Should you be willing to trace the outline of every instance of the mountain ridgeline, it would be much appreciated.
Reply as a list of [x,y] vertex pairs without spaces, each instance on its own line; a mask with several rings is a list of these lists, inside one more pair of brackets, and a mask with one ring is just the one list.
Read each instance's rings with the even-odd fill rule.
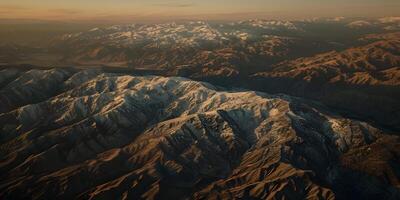
[[100,70],[75,70],[69,69],[33,70],[3,69],[0,92],[2,109],[0,114],[1,170],[0,196],[5,199],[20,199],[24,198],[45,199],[51,198],[64,199],[76,198],[81,199],[214,199],[218,198],[263,199],[275,198],[296,199],[381,199],[399,199],[399,175],[400,137],[362,121],[345,118],[321,104],[300,98],[242,90],[228,90],[205,83],[177,77],[135,76],[119,73],[106,73]]

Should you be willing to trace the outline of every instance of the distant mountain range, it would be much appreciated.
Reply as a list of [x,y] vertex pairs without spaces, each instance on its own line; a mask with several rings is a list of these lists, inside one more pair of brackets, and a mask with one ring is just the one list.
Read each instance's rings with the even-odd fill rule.
[[[304,21],[282,21],[252,20],[227,23],[209,23],[201,21],[195,22],[142,25],[138,24],[129,25],[113,26],[106,28],[97,28],[84,32],[63,35],[52,42],[52,50],[59,52],[65,56],[65,61],[70,61],[78,63],[92,62],[96,63],[123,63],[132,67],[149,68],[161,68],[174,67],[179,65],[196,64],[204,65],[210,62],[209,58],[204,61],[203,56],[209,55],[216,58],[210,61],[220,61],[214,64],[245,68],[251,70],[276,62],[293,58],[311,55],[331,50],[341,49],[358,44],[355,40],[365,34],[399,30],[400,21],[395,18],[386,18],[378,20],[371,20],[367,22],[358,20],[354,21],[344,19]],[[362,21],[371,25],[370,26],[362,25]],[[201,58],[202,60],[193,60],[193,58]]]

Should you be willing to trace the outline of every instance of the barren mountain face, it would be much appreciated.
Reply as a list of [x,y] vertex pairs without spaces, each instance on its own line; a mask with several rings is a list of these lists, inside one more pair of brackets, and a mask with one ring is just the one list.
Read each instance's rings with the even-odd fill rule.
[[0,71],[0,153],[0,198],[6,199],[174,199],[399,199],[400,195],[399,136],[365,122],[344,117],[333,110],[315,102],[285,95],[273,95],[245,90],[231,90],[180,77],[136,76],[125,73],[110,73],[100,70],[80,70],[68,68],[44,70],[34,69],[27,70],[5,68]]

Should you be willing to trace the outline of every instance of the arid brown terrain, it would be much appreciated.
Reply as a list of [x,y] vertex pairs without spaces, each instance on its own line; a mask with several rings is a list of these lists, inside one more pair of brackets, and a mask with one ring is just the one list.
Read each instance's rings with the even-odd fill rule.
[[135,76],[118,73],[105,73],[100,70],[76,70],[70,69],[32,70],[2,69],[1,74],[0,102],[2,106],[0,117],[1,130],[0,195],[2,199],[21,199],[25,198],[42,199],[189,199],[300,199],[399,199],[399,136],[357,120],[345,118],[320,104],[284,95],[273,95],[243,90],[228,90],[204,83],[176,77]]
[[342,18],[289,21],[269,20],[249,20],[223,23],[202,21],[153,24],[133,24],[102,27],[53,36],[55,32],[32,44],[0,44],[0,199],[10,200],[23,199],[303,199],[400,199],[400,31],[400,18],[391,17],[378,19],[360,19]]
[[357,47],[350,48],[339,52],[335,51],[316,55],[312,57],[301,58],[276,64],[265,72],[259,72],[251,77],[256,78],[260,81],[255,83],[254,87],[261,90],[287,93],[293,95],[312,98],[334,107],[351,111],[353,114],[362,116],[365,119],[370,119],[393,129],[400,130],[400,33],[369,35],[360,39],[367,42],[368,44]]

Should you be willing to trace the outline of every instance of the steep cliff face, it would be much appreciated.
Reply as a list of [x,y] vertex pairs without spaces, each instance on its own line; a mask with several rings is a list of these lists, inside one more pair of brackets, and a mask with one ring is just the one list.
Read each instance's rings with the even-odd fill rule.
[[283,95],[272,95],[249,91],[229,91],[209,84],[176,77],[140,76],[106,73],[100,70],[76,71],[59,69],[26,71],[11,69],[5,69],[0,72],[2,76],[0,94],[0,153],[0,197],[7,199],[31,198],[36,199],[69,199],[73,198],[86,199],[234,199],[335,199],[356,198],[399,199],[399,175],[400,138],[363,122],[341,117],[318,103]]

